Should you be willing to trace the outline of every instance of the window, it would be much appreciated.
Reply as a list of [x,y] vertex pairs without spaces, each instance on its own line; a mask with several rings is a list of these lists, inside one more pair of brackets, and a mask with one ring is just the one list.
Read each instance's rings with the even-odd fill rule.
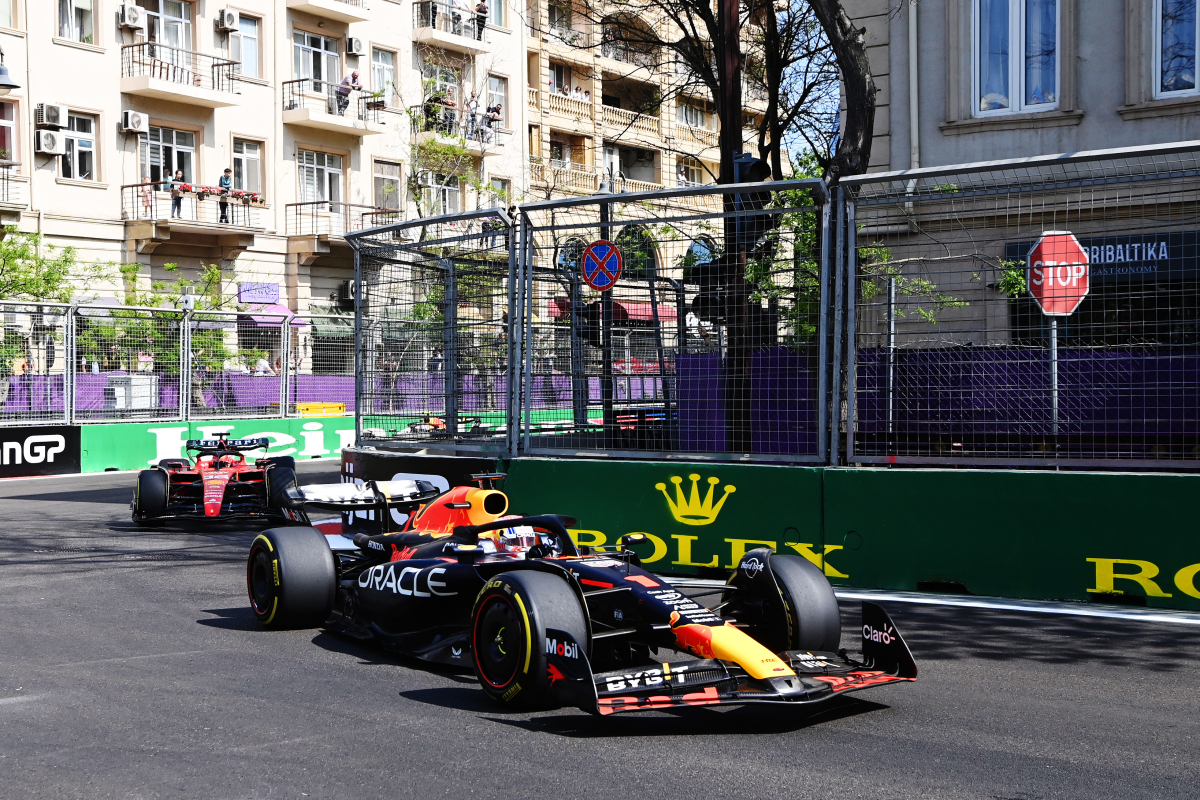
[[64,137],[67,152],[62,160],[62,177],[70,179],[93,181],[98,180],[95,171],[95,147],[94,133],[96,122],[95,117],[73,114],[69,114],[67,131]]
[[93,16],[93,0],[58,0],[59,8],[59,38],[86,43],[94,43]]
[[460,193],[459,180],[456,176],[450,176],[424,171],[419,175],[419,182],[421,186],[424,216],[433,216],[459,212],[460,207],[459,202]]
[[143,176],[148,175],[154,182],[172,180],[176,171],[182,170],[185,183],[193,183],[195,175],[195,134],[191,132],[173,130],[168,128],[152,127],[143,143],[141,164]]
[[147,11],[146,26],[144,30],[145,41],[154,42],[187,51],[192,49],[192,39],[191,20],[192,14],[191,3],[178,0],[137,0],[137,4]]
[[492,25],[499,27],[506,27],[506,4],[505,0],[488,0],[489,15],[488,16],[488,22]]
[[505,208],[507,204],[509,195],[509,181],[497,178],[489,179],[487,189],[486,208]]
[[0,161],[15,161],[17,158],[16,141],[15,108],[14,104],[6,102],[0,102]]
[[397,163],[382,161],[374,161],[374,203],[377,208],[394,209],[399,209],[401,166]]
[[561,94],[564,92],[569,95],[572,89],[571,82],[571,73],[570,68],[565,65],[551,63],[549,67],[550,75],[550,79],[549,83],[551,92]]
[[262,146],[260,142],[247,141],[235,139],[233,145],[233,189],[253,192],[261,194],[263,185],[262,168]]
[[548,10],[548,15],[549,27],[552,34],[561,37],[572,29],[572,14],[570,6],[551,4]]
[[426,63],[421,69],[430,99],[437,98],[458,102],[458,73],[450,67]]
[[14,28],[15,24],[14,5],[15,0],[0,0],[0,27]]
[[684,157],[679,159],[677,173],[677,182],[679,186],[694,186],[701,185],[703,181],[703,169],[699,162],[691,158]]
[[331,203],[340,202],[342,183],[342,156],[303,150],[297,156],[301,194],[301,202],[327,201]]
[[371,88],[375,91],[382,91],[388,94],[395,92],[395,53],[386,50],[372,49],[372,79]]
[[238,72],[245,76],[255,78],[260,77],[259,63],[259,20],[244,16],[239,16],[239,30],[229,33],[229,59],[238,63]]
[[507,114],[507,79],[489,75],[487,90],[487,108],[493,108],[500,105],[500,117],[498,127],[506,128]]
[[322,82],[337,84],[342,80],[339,76],[340,68],[339,43],[336,39],[310,34],[300,31],[294,31],[294,60],[295,78],[312,78],[314,91],[325,92]]
[[1156,95],[1162,97],[1196,93],[1197,0],[1157,0],[1157,29],[1155,35],[1156,55],[1155,59],[1158,65]]
[[1058,106],[1058,46],[1058,0],[976,0],[976,114],[1045,110]]
[[695,128],[707,128],[707,116],[703,107],[697,104],[684,101],[678,107],[678,120],[683,124]]

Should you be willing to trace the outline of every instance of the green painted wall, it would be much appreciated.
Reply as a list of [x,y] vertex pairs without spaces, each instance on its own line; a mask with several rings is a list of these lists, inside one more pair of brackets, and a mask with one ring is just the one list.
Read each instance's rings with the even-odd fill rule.
[[337,456],[342,447],[352,445],[354,437],[354,418],[350,416],[298,419],[283,419],[103,424],[81,426],[81,466],[83,472],[143,469],[163,458],[184,456],[183,447],[186,440],[207,438],[214,432],[231,431],[235,438],[267,437],[273,444],[267,451],[268,455],[291,455],[298,459]]
[[[1090,590],[1146,596],[1148,606],[1200,609],[1200,532],[1194,507],[1200,495],[1200,475],[958,470],[845,469],[534,459],[509,461],[506,488],[513,508],[522,513],[568,513],[579,519],[576,535],[581,543],[612,543],[625,532],[649,533],[656,548],[645,560],[662,572],[699,572],[706,566],[730,567],[741,553],[766,541],[779,552],[798,553],[822,567],[835,585],[915,591],[922,582],[957,583],[974,594],[1039,599],[1088,599]],[[699,475],[697,501],[691,502],[692,475]],[[706,506],[710,478],[717,479],[710,508]],[[682,504],[672,477],[681,478]]]

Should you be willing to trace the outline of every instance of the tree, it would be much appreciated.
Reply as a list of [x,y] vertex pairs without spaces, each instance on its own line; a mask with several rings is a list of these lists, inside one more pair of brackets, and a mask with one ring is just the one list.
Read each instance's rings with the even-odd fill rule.
[[38,233],[24,233],[11,226],[6,229],[4,238],[0,240],[0,299],[69,303],[81,289],[86,289],[94,280],[111,275],[111,265],[98,262],[87,264],[81,263],[74,248],[55,248],[43,245],[42,235]]

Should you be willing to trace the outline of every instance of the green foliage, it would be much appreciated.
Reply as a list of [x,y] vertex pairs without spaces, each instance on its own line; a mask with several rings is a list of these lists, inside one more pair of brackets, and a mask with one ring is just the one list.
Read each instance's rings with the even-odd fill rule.
[[[860,290],[863,299],[869,301],[885,291],[889,282],[894,282],[897,296],[908,298],[908,304],[915,314],[929,324],[938,324],[937,313],[949,308],[966,307],[969,303],[941,291],[935,283],[921,276],[905,275],[899,264],[891,260],[890,251],[881,245],[876,244],[858,247],[858,271],[861,277]],[[905,309],[897,308],[895,313],[900,317],[906,317]],[[914,300],[918,303],[914,307],[910,306]]]
[[43,239],[39,233],[21,233],[14,227],[8,226],[5,237],[0,242],[0,299],[67,303],[73,299],[82,284],[84,289],[92,281],[106,275],[111,266],[98,262],[87,265],[81,264],[74,249],[42,246],[42,253],[38,251]]
[[1026,290],[1026,279],[1025,270],[1020,266],[1019,262],[1001,261],[999,277],[995,284],[997,291],[1014,299],[1023,295]]

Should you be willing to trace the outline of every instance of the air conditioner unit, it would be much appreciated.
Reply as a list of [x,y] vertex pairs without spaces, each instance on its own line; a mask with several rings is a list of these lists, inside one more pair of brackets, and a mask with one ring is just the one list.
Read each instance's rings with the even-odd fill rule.
[[229,9],[221,9],[214,21],[214,26],[216,30],[229,32],[238,30],[239,26],[239,12]]
[[68,125],[68,106],[45,103],[40,103],[36,105],[35,116],[35,122],[38,127],[51,128],[62,128]]
[[58,131],[46,130],[40,130],[35,132],[35,152],[46,155],[60,156],[65,154],[65,140],[62,134]]
[[129,133],[148,134],[149,130],[149,123],[148,118],[144,113],[128,110],[122,112],[121,129],[123,133]]
[[341,283],[339,288],[338,299],[339,307],[345,310],[354,310],[354,302],[355,284],[353,280],[346,280]]
[[367,49],[362,39],[355,36],[350,36],[346,38],[346,55],[351,56],[365,56],[367,53]]
[[120,5],[118,15],[118,23],[120,27],[131,29],[140,30],[145,27],[145,11],[140,7],[132,3],[129,3]]

